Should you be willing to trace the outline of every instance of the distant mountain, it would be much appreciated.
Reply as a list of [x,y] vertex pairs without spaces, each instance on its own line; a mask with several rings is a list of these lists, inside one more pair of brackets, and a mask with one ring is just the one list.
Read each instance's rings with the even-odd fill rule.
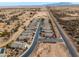
[[59,2],[61,3],[52,4],[55,5],[72,5],[72,3],[68,2]]
[[58,2],[60,3],[49,4],[46,6],[79,6],[79,4],[74,4],[70,2]]

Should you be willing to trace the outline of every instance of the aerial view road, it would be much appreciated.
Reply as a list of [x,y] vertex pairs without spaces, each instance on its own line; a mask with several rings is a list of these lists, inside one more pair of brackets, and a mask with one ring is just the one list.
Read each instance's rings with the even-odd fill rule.
[[79,8],[78,6],[74,4],[74,5],[69,4],[71,3],[64,3],[67,5],[63,5],[63,3],[58,3],[59,5],[55,4],[49,5],[34,6],[36,5],[32,6],[24,6],[8,7],[0,7],[0,57],[78,57],[79,55]]

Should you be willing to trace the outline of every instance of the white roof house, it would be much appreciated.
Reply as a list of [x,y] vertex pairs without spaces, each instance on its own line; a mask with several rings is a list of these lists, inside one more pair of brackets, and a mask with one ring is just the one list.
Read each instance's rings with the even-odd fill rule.
[[10,45],[10,47],[15,48],[22,48],[23,49],[29,46],[27,43],[17,42],[17,41],[13,43]]

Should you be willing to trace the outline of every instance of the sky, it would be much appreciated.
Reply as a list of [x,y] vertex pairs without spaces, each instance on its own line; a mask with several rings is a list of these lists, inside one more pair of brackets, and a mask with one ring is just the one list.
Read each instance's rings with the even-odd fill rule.
[[[25,5],[42,5],[47,4],[58,3],[56,2],[0,2],[0,6],[18,6],[22,5],[20,6]],[[75,5],[76,3],[79,4],[77,2],[74,2]]]
[[0,2],[0,6],[12,6],[25,5],[37,5],[50,4],[54,2]]

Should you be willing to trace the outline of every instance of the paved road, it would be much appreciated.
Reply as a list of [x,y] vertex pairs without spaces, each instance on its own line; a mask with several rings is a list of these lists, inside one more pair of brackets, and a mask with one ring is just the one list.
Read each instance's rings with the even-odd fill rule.
[[51,17],[52,17],[59,31],[62,36],[64,41],[65,41],[65,43],[67,46],[72,57],[78,57],[79,55],[76,48],[73,44],[68,36],[64,31],[59,24],[56,19],[51,12],[49,8],[48,10],[49,12]]

